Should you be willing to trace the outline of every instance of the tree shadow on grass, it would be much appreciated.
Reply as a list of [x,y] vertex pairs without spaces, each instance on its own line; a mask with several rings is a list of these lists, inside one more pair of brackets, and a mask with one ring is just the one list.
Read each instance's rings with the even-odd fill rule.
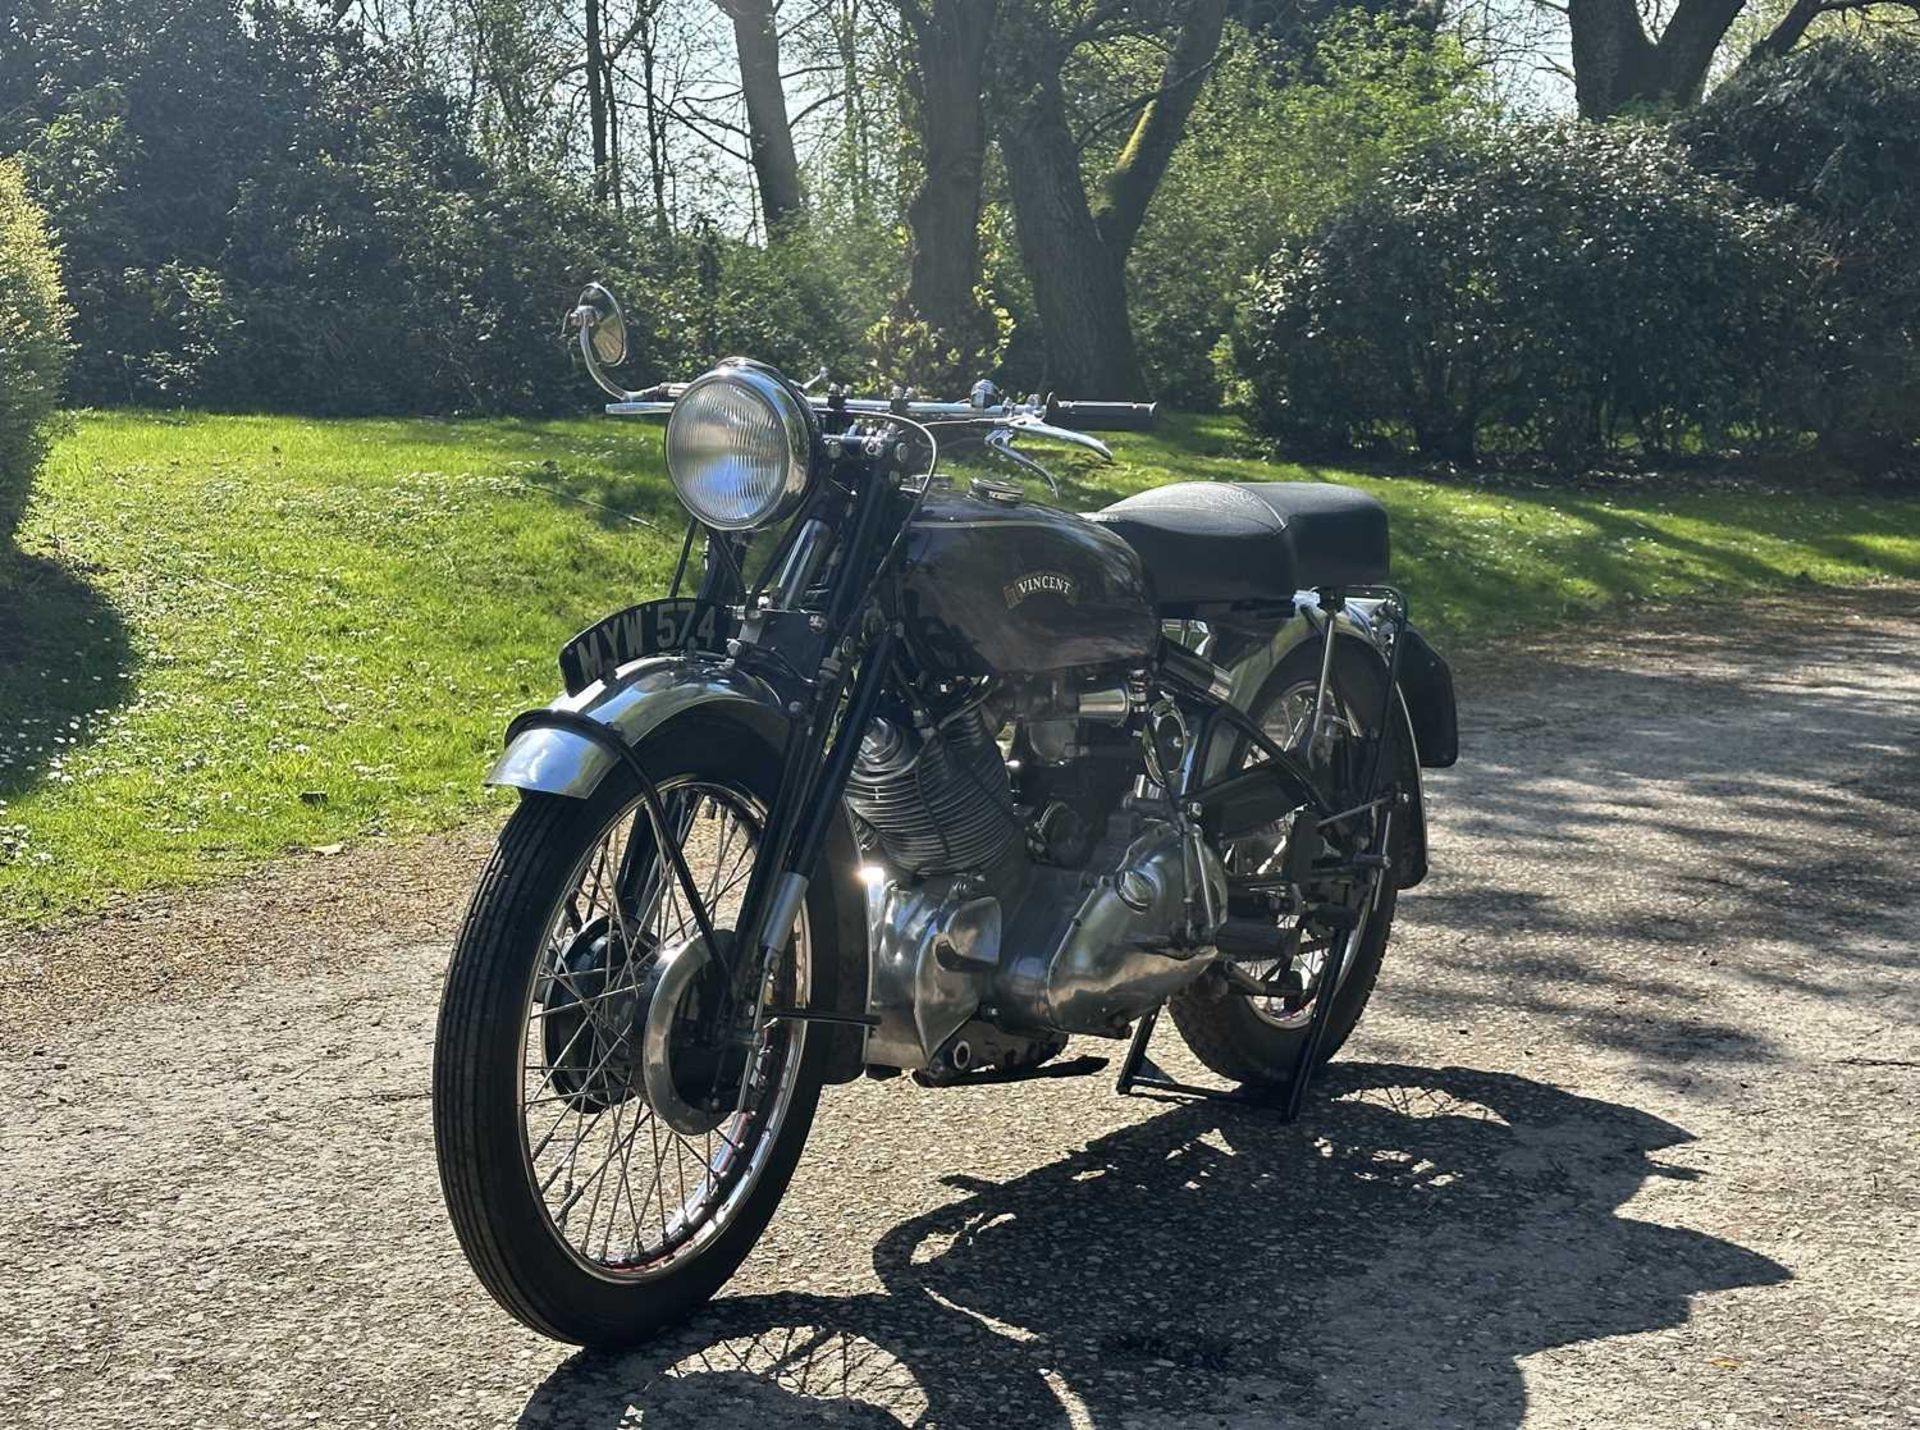
[[951,1176],[958,1200],[895,1225],[874,1252],[886,1294],[746,1296],[721,1300],[660,1346],[628,1356],[578,1355],[558,1369],[530,1398],[521,1426],[661,1424],[1105,1426],[1190,1414],[1279,1427],[1348,1423],[1382,1427],[1517,1427],[1528,1410],[1519,1359],[1545,1349],[1683,1325],[1694,1294],[1786,1281],[1784,1267],[1727,1241],[1618,1214],[1651,1176],[1694,1177],[1655,1158],[1690,1135],[1657,1117],[1518,1077],[1465,1069],[1349,1064],[1329,1068],[1309,1118],[1289,1127],[1260,1109],[1187,1102],[1005,1183]]
[[[85,570],[0,542],[0,801],[21,795],[49,779],[59,779],[71,754],[101,734],[104,721],[128,698],[133,658],[128,633],[118,612],[87,579]],[[0,811],[0,826],[10,823]],[[0,863],[8,852],[0,845]]]

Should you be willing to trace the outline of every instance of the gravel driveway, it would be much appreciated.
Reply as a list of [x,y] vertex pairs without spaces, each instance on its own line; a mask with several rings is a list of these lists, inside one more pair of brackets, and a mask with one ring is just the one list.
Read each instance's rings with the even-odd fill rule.
[[[30,1426],[668,1425],[1235,1426],[1912,1426],[1920,1423],[1920,973],[1920,595],[1910,590],[1712,612],[1520,651],[1461,671],[1465,763],[1431,782],[1436,874],[1408,899],[1373,1009],[1301,1126],[1233,1106],[1114,1098],[1108,1073],[939,1092],[868,1082],[830,1093],[785,1208],[727,1296],[669,1344],[622,1359],[578,1357],[517,1329],[468,1275],[438,1204],[426,1096],[429,1038],[446,942],[483,847],[476,836],[356,850],[42,934],[0,933],[0,1423]],[[1084,1039],[1069,1056],[1119,1051]]]

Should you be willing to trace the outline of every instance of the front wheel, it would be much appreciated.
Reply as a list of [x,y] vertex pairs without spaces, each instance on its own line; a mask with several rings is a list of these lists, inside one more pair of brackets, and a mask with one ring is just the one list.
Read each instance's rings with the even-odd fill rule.
[[[780,755],[752,732],[723,721],[669,723],[637,752],[660,790],[666,829],[650,820],[632,774],[616,768],[588,800],[528,794],[507,824],[474,898],[449,965],[435,1048],[433,1112],[441,1182],[458,1239],[487,1290],[524,1324],[556,1339],[596,1347],[633,1346],[689,1314],[720,1289],[759,1238],[786,1188],[815,1114],[827,1039],[807,1040],[805,1024],[761,1018],[730,995],[731,937],[780,775]],[[766,1002],[807,1003],[815,956],[810,931],[833,926],[812,906],[801,915],[787,959],[758,993]],[[717,948],[706,945],[661,849],[668,838],[680,846],[711,917]]]

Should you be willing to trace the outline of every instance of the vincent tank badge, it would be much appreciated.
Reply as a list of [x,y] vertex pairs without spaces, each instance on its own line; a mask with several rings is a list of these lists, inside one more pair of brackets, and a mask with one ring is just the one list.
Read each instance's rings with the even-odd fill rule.
[[1035,595],[1046,593],[1057,595],[1071,605],[1077,600],[1078,589],[1075,582],[1065,574],[1048,571],[1026,574],[1003,589],[1007,607],[1011,610]]

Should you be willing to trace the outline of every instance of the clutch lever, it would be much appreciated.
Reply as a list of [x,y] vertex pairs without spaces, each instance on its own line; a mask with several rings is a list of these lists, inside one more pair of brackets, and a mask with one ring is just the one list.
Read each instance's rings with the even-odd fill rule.
[[1043,439],[1080,447],[1096,454],[1104,461],[1113,461],[1113,453],[1106,443],[1085,433],[1051,424],[1035,416],[1020,414],[1007,418],[1007,428],[1011,430],[1009,437],[1022,433]]
[[1018,468],[1037,474],[1046,481],[1053,495],[1057,498],[1061,496],[1061,490],[1058,480],[1048,468],[1028,454],[1018,451],[1013,445],[1014,432],[1011,428],[1001,427],[988,432],[982,440],[987,450]]
[[1014,465],[1043,477],[1056,498],[1061,496],[1061,486],[1051,470],[1013,445],[1015,438],[1022,434],[1078,447],[1093,452],[1106,462],[1114,459],[1111,449],[1103,442],[1084,433],[1050,424],[1033,415],[1021,413],[1005,418],[1004,425],[996,426],[982,440],[988,450]]

